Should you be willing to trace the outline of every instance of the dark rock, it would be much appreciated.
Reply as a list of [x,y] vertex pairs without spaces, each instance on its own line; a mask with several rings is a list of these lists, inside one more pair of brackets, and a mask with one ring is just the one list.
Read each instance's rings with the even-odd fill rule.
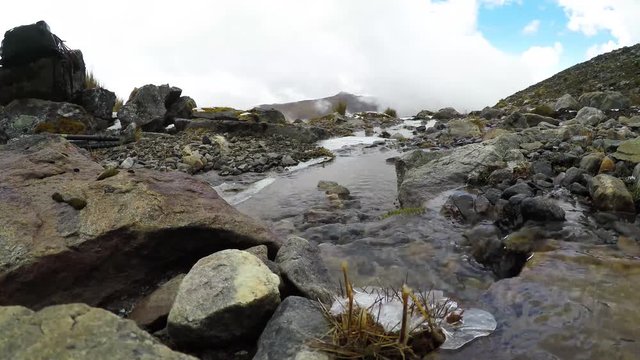
[[457,191],[449,196],[442,209],[444,213],[466,222],[475,223],[479,216],[476,214],[474,205],[475,197],[468,193],[461,191]]
[[550,117],[532,113],[525,113],[523,115],[527,123],[528,127],[532,127],[536,126],[542,122],[545,122],[554,125],[559,125],[559,121],[557,119]]
[[284,279],[293,285],[298,293],[308,298],[321,301],[328,304],[332,301],[334,285],[324,264],[320,256],[318,247],[303,238],[295,236],[290,236],[278,252],[275,261],[281,269],[281,273]]
[[498,189],[493,188],[489,188],[489,189],[485,191],[484,196],[489,200],[491,204],[495,205],[497,201],[501,198],[502,193],[503,192]]
[[77,103],[83,107],[86,111],[95,117],[111,121],[113,117],[113,110],[116,100],[116,94],[104,88],[94,88],[92,89],[85,89],[78,95]]
[[571,193],[578,195],[584,196],[588,196],[589,192],[588,188],[583,185],[579,183],[575,183],[570,184],[567,188]]
[[584,169],[572,167],[567,170],[564,178],[561,183],[562,186],[566,187],[575,182],[585,185],[586,181],[585,174],[587,173]]
[[435,114],[431,111],[427,110],[423,110],[418,113],[418,114],[414,116],[414,119],[430,119],[433,114]]
[[249,112],[255,118],[256,122],[262,123],[275,124],[287,124],[287,121],[284,115],[280,111],[273,109],[256,108],[252,108]]
[[520,205],[520,209],[524,220],[545,221],[564,221],[565,217],[565,213],[563,209],[550,199],[539,197],[535,197],[533,198],[528,198],[523,200]]
[[578,102],[570,94],[565,94],[557,100],[556,105],[555,103],[554,110],[557,112],[569,110],[579,110],[580,106]]
[[[196,260],[221,248],[244,247],[266,244],[275,255],[280,243],[268,229],[238,212],[217,195],[208,183],[179,172],[157,172],[139,168],[132,172],[122,171],[118,174],[100,181],[95,180],[104,168],[93,161],[82,151],[61,138],[39,135],[16,140],[0,148],[0,219],[3,231],[0,246],[0,304],[17,304],[37,308],[57,303],[80,302],[108,307],[112,299],[140,296],[142,288],[165,279],[167,275],[186,271]],[[52,190],[58,190],[68,197],[81,197],[86,200],[87,206],[79,212],[64,203],[56,203],[52,198]]]
[[501,126],[507,129],[525,129],[529,127],[526,117],[522,114],[518,112],[514,112],[502,120]]
[[75,104],[35,99],[21,99],[12,102],[4,108],[4,111],[0,115],[0,129],[5,133],[8,138],[14,138],[22,135],[31,134],[39,132],[47,132],[79,134],[90,134],[97,129],[97,124],[94,118],[90,115],[81,107]]
[[438,120],[449,120],[462,117],[462,115],[453,108],[452,107],[449,107],[438,110],[435,114],[433,114],[432,118]]
[[487,120],[498,119],[500,119],[503,115],[504,117],[504,111],[501,109],[494,108],[490,107],[485,107],[480,113],[480,117],[481,117]]
[[330,329],[318,303],[301,297],[289,296],[282,302],[265,328],[258,341],[258,348],[253,360],[295,360],[310,359],[322,360],[329,359],[328,356],[309,346],[311,342],[323,338]]
[[514,196],[519,194],[530,197],[534,195],[533,189],[525,182],[520,182],[508,188],[503,192],[502,197],[502,198],[507,199],[509,199]]
[[181,89],[164,85],[158,86],[149,84],[134,90],[129,99],[118,112],[118,118],[124,127],[131,123],[135,123],[141,127],[149,124],[153,122],[156,123],[155,128],[161,127],[165,122],[165,115],[169,107],[180,97]]
[[548,161],[540,160],[538,161],[534,161],[532,164],[532,172],[535,174],[539,174],[537,173],[543,174],[549,177],[555,176],[551,165]]
[[188,119],[192,117],[193,113],[193,109],[197,107],[195,100],[190,97],[186,96],[182,96],[170,105],[166,113],[165,117],[168,118],[170,123],[174,123],[176,118],[184,118]]
[[584,170],[592,175],[596,175],[599,171],[602,162],[605,156],[605,153],[591,153],[582,158],[580,162],[580,168]]

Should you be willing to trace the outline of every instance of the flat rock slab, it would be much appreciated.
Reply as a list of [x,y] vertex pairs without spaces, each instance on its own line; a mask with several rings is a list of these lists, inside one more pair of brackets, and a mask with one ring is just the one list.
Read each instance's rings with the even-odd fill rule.
[[68,304],[48,307],[36,312],[20,306],[0,307],[0,358],[16,360],[47,360],[51,359],[98,360],[164,359],[179,360],[195,360],[194,357],[173,351],[162,344],[152,336],[138,328],[133,321],[123,319],[103,309],[93,308],[83,304]]
[[[242,248],[265,244],[273,257],[280,246],[275,236],[265,227],[232,208],[205,182],[179,172],[158,172],[149,170],[121,171],[101,180],[96,179],[105,170],[89,158],[89,154],[57,136],[31,136],[0,147],[0,261],[0,305],[21,305],[36,308],[59,303],[78,302],[102,306],[115,297],[138,292],[140,286],[154,286],[169,273],[185,272],[200,258],[225,248]],[[78,210],[68,203],[54,199],[82,199],[87,205]]]

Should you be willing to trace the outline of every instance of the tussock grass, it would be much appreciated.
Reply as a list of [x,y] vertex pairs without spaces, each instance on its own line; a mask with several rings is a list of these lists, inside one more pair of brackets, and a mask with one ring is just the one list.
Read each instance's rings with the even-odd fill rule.
[[334,106],[333,111],[338,113],[339,114],[344,116],[346,114],[347,106],[346,102],[340,101]]
[[397,111],[394,109],[390,107],[387,107],[384,112],[384,114],[388,115],[394,118],[397,118]]
[[102,85],[97,79],[93,73],[93,71],[88,71],[85,76],[85,88],[88,89],[92,89],[104,87]]

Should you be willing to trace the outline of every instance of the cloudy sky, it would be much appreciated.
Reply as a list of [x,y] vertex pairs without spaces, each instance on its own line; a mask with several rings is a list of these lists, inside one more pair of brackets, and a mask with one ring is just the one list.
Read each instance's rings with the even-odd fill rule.
[[43,19],[49,23],[53,32],[66,41],[69,47],[82,49],[88,67],[109,88],[125,99],[133,87],[149,83],[178,85],[201,106],[230,106],[248,108],[261,103],[285,102],[327,96],[343,91],[378,97],[382,106],[393,106],[403,114],[412,114],[421,109],[434,109],[451,105],[462,111],[481,108],[572,65],[603,52],[640,42],[640,0],[286,0],[226,0],[138,1],[23,0],[4,3],[0,15],[0,30]]

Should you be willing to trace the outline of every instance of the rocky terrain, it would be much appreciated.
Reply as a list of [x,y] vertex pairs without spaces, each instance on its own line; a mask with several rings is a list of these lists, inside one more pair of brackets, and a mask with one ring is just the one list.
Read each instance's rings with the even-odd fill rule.
[[[447,359],[578,358],[634,358],[640,351],[637,328],[637,282],[640,278],[640,116],[633,77],[608,72],[612,63],[627,74],[637,63],[637,46],[608,53],[506,99],[501,105],[464,115],[452,108],[421,112],[409,121],[366,110],[348,115],[319,113],[311,119],[292,123],[274,106],[241,110],[224,107],[200,107],[175,86],[147,84],[135,89],[114,118],[115,95],[106,89],[86,87],[81,53],[64,48],[55,40],[46,54],[23,54],[2,62],[0,81],[3,91],[0,124],[0,359],[333,359],[335,354],[321,351],[317,343],[332,331],[327,310],[339,296],[337,283],[341,262],[347,259],[353,280],[363,285],[389,286],[407,281],[414,287],[441,289],[464,306],[476,306],[491,312],[492,333],[469,335],[464,328],[488,323],[461,312],[447,322],[453,339],[467,338],[449,351],[435,351],[435,357]],[[232,202],[221,183],[237,194],[267,179],[272,186],[255,188],[241,201]],[[287,170],[317,158],[334,161],[293,173]],[[70,75],[55,80],[40,75],[55,68]],[[356,146],[330,147],[331,140],[357,140]],[[560,79],[580,75],[584,88]],[[464,346],[468,339],[490,335]]]
[[293,121],[297,119],[309,119],[321,117],[332,112],[335,107],[340,103],[344,103],[348,111],[352,113],[371,111],[378,111],[378,106],[373,99],[344,92],[341,92],[333,96],[317,99],[305,100],[288,103],[274,104],[268,104],[260,105],[259,108],[269,109],[273,108],[283,113],[289,121]]

